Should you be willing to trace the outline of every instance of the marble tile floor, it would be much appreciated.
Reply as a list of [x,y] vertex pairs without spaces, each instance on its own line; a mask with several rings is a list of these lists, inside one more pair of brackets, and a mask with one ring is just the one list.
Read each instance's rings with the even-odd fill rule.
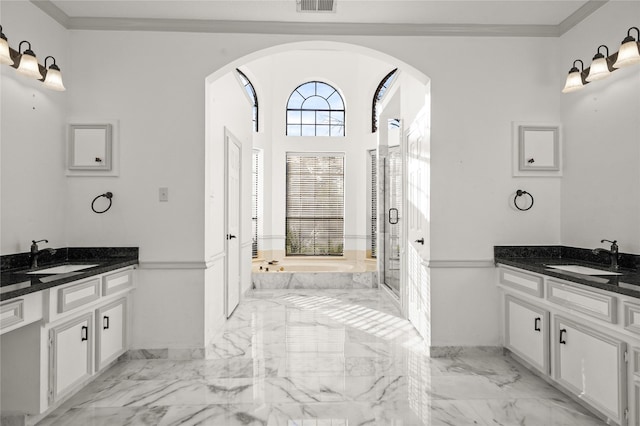
[[119,362],[37,425],[42,426],[198,425],[217,426],[253,425],[280,426],[342,426],[373,425],[380,426],[455,425],[586,426],[603,424],[578,405],[509,358],[489,353],[432,359],[427,356],[423,342],[384,292],[375,290],[255,290],[245,297],[216,340],[207,360],[132,360]]

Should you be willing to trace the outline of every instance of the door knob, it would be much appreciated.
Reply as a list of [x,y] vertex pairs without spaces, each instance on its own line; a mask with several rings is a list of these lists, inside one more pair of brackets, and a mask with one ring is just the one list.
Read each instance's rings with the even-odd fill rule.
[[227,240],[230,240],[236,238],[236,236],[231,234],[227,234]]
[[415,240],[415,242],[419,243],[423,245],[424,245],[424,238],[420,238],[420,239]]

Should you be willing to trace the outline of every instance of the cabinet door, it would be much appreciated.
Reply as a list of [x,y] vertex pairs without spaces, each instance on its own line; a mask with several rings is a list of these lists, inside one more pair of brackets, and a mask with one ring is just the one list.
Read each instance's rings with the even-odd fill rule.
[[126,299],[124,298],[100,308],[96,312],[96,371],[100,370],[123,353],[126,347]]
[[50,354],[50,396],[51,402],[55,401],[92,375],[92,313],[88,313],[73,320],[67,322],[50,330],[51,347]]
[[554,377],[558,382],[607,416],[618,424],[625,424],[624,414],[627,405],[626,382],[625,343],[609,336],[594,330],[587,325],[578,323],[561,317],[555,317],[554,324]]
[[549,328],[548,323],[549,313],[543,309],[513,297],[508,294],[505,298],[505,347],[545,374],[549,374]]

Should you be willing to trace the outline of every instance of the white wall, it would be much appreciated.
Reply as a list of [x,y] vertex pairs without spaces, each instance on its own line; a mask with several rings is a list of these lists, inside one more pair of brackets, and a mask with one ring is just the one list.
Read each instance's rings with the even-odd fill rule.
[[[563,95],[561,99],[562,116],[565,138],[565,167],[562,182],[562,241],[564,245],[592,248],[609,245],[600,243],[601,239],[618,239],[621,252],[640,253],[640,65],[616,70],[608,79],[588,84],[582,90]],[[623,38],[627,35],[628,28],[639,25],[640,2],[622,1],[607,3],[594,14],[563,36],[560,41],[560,62],[567,72],[574,60],[581,59],[586,67],[590,66],[591,60],[599,45],[606,44],[611,53],[617,51]]]
[[[1,238],[0,253],[4,255],[28,251],[32,240],[48,239],[49,243],[40,246],[66,247],[65,218],[66,190],[64,173],[66,108],[68,96],[67,92],[58,92],[47,89],[39,81],[18,75],[15,69],[3,64],[0,68],[0,95],[1,195]],[[64,81],[68,84],[67,73],[70,69],[69,36],[67,31],[37,8],[27,2],[3,2],[1,6],[3,31],[9,40],[9,45],[17,51],[21,40],[28,40],[40,63],[48,56],[54,56],[63,74]]]

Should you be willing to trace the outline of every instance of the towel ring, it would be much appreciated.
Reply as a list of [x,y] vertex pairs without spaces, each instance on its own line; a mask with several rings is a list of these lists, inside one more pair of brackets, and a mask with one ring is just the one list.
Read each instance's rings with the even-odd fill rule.
[[[532,208],[534,203],[534,199],[532,195],[526,191],[518,189],[514,198],[513,202],[516,208],[521,211],[526,211]],[[525,196],[523,195],[528,195],[531,201],[530,204],[527,208],[522,208],[518,205],[517,201],[519,196]]]
[[[106,193],[99,195],[93,199],[93,200],[91,204],[91,208],[95,213],[100,214],[104,213],[110,209],[112,205],[112,199],[113,195],[112,192],[106,192]],[[101,197],[105,197],[109,200],[109,204],[106,209],[105,209],[101,211],[97,211],[94,206],[95,202]]]

